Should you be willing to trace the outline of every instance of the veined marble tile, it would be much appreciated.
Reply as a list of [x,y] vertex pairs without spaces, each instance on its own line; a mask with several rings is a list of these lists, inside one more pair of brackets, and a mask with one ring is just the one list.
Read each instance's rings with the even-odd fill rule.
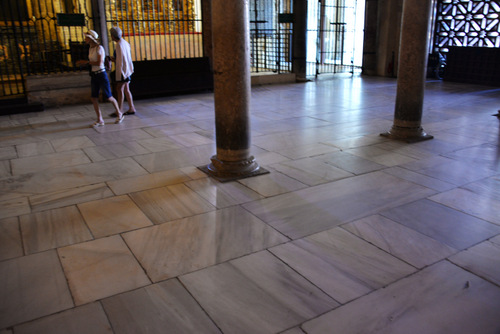
[[24,214],[30,213],[31,211],[30,206],[28,202],[28,198],[23,196],[24,197],[18,197],[14,196],[16,197],[6,200],[0,201],[0,219],[3,218],[12,217]]
[[141,146],[145,147],[148,151],[153,152],[159,152],[175,150],[182,148],[183,146],[177,143],[169,137],[159,137],[161,138],[157,138],[145,139],[137,141]]
[[191,178],[178,170],[169,170],[167,171],[143,175],[130,178],[111,181],[107,182],[109,186],[116,195],[126,194],[170,185],[182,183],[191,180]]
[[86,136],[78,136],[74,137],[60,139],[56,139],[51,141],[52,145],[56,152],[70,151],[95,146],[95,144]]
[[223,208],[244,203],[263,198],[262,196],[252,190],[237,182],[236,181],[224,183],[219,182],[211,178],[205,178],[203,179],[195,180],[185,183],[186,186],[190,188],[217,208]]
[[289,240],[241,208],[233,207],[187,218],[127,233],[123,237],[136,257],[146,270],[149,276],[155,282],[174,277],[189,272],[203,268],[279,244]]
[[266,251],[254,254],[179,277],[181,281],[223,332],[244,334],[249,333],[277,333],[301,323],[306,320],[317,316],[338,306],[338,304],[301,276]]
[[187,334],[202,333],[206,334],[221,333],[204,311],[186,290],[177,280],[173,279],[109,298],[102,301],[104,307],[115,332],[124,334],[149,333],[164,333]]
[[74,306],[59,260],[55,250],[40,253],[0,262],[0,297],[0,328],[5,328],[9,327],[70,308]]
[[304,159],[284,162],[277,164],[271,166],[278,171],[307,185],[316,185],[328,182],[345,178],[352,176],[352,174],[333,166],[312,158],[308,158]]
[[36,172],[63,167],[67,167],[72,166],[90,163],[89,159],[80,149],[75,151],[72,151],[48,154],[44,155],[15,159],[11,160],[13,175],[19,175]]
[[198,179],[206,178],[209,176],[196,167],[193,166],[189,167],[190,166],[182,168],[181,168],[178,170],[187,176],[191,179],[195,180]]
[[78,307],[33,321],[15,327],[15,334],[38,334],[42,333],[61,334],[78,334],[82,332],[100,334],[108,334],[113,332],[106,315],[102,307],[99,303],[93,303]]
[[132,255],[120,236],[113,236],[96,240],[64,247],[57,250],[76,305],[81,305],[127,291],[151,284],[143,270]]
[[462,187],[471,191],[479,195],[487,195],[492,200],[500,201],[500,176],[496,176],[465,185]]
[[317,157],[317,159],[346,171],[357,175],[375,171],[386,168],[385,166],[363,158],[342,151],[323,155]]
[[77,206],[95,238],[99,238],[132,230],[152,225],[151,221],[143,213],[128,196],[118,196],[80,204]]
[[500,286],[500,244],[488,241],[486,241],[479,244],[457,254],[451,257],[449,260],[459,266],[495,284]]
[[16,152],[16,148],[13,146],[9,146],[5,147],[0,147],[0,160],[6,160],[15,159],[18,157],[18,153]]
[[273,248],[270,251],[292,268],[333,298],[343,304],[377,289],[387,285],[415,271],[413,267],[387,253],[384,252],[365,241],[339,228],[336,228]]
[[469,215],[458,211],[430,200],[424,199],[387,210],[380,213],[381,215],[406,226],[449,246],[459,250],[467,248],[477,243],[487,239],[500,233],[500,226],[495,225]]
[[128,130],[115,131],[104,133],[96,133],[87,136],[97,145],[107,145],[117,143],[121,143],[131,141],[136,141],[138,140],[151,138],[153,137],[141,129],[126,129]]
[[0,193],[5,192],[18,192],[34,194],[43,194],[49,192],[54,192],[87,185],[123,178],[129,178],[134,176],[146,174],[147,172],[131,158],[123,158],[114,160],[88,164],[77,166],[46,170],[42,172],[17,176],[11,178],[0,180]]
[[277,153],[273,152],[266,151],[258,148],[255,149],[257,150],[252,150],[254,156],[257,162],[261,166],[267,166],[279,163],[290,160],[290,159],[287,158]]
[[201,146],[198,146],[163,152],[160,152],[142,155],[134,157],[135,160],[151,173],[155,172],[192,166],[198,166],[210,163],[210,158],[215,154],[215,148],[211,145],[205,145]]
[[301,327],[295,327],[293,328],[292,328],[288,330],[282,332],[279,334],[304,334],[304,332],[299,328]]
[[214,144],[214,140],[211,139],[201,135],[197,133],[184,133],[180,134],[175,134],[168,137],[170,138],[181,145],[187,147],[197,146],[201,145]]
[[0,178],[4,178],[9,177],[12,175],[11,172],[10,164],[9,160],[2,160],[4,161],[0,161]]
[[345,229],[374,245],[394,256],[418,268],[422,268],[439,261],[457,252],[458,251],[405,226],[378,215],[365,218],[342,226]]
[[12,258],[19,257],[23,255],[23,250],[20,231],[19,225],[17,217],[10,218],[0,219],[0,261]]
[[374,214],[381,210],[417,200],[432,195],[434,191],[386,174],[381,172],[375,172],[308,188],[262,200],[252,202],[243,205],[246,209],[284,234],[294,239],[326,230],[341,224]]
[[249,178],[241,179],[237,181],[244,185],[262,195],[266,197],[271,197],[277,195],[294,191],[307,187],[308,186],[279,172],[270,169],[270,173]]
[[316,156],[332,152],[339,151],[338,148],[320,143],[313,143],[315,144],[303,145],[297,146],[292,148],[280,149],[277,153],[291,159],[298,159]]
[[457,160],[465,162],[469,161],[470,162],[475,164],[479,163],[490,167],[491,169],[500,171],[499,154],[497,145],[486,144],[472,147],[468,147],[463,149],[444,154],[444,156]]
[[131,197],[151,221],[155,224],[160,224],[169,221],[215,210],[214,206],[183,184],[177,184],[130,194]]
[[492,199],[485,192],[485,195],[477,194],[471,191],[458,188],[442,193],[436,195],[429,198],[434,201],[453,208],[498,225],[500,225],[500,200]]
[[500,329],[500,288],[480,278],[445,261],[443,261],[413,275],[325,314],[302,325],[305,332],[309,334],[317,334],[330,333],[334,328],[336,332],[345,334],[364,333],[371,333],[440,334],[444,333],[467,334],[473,333],[490,334],[496,334]]
[[55,248],[85,241],[93,239],[78,209],[74,206],[69,206],[63,208],[51,210],[19,216],[25,254],[30,254],[40,252],[48,249]]
[[456,187],[456,186],[450,183],[442,181],[438,179],[427,176],[404,168],[398,167],[392,167],[384,170],[384,172],[418,184],[437,191],[444,191],[452,189]]
[[159,126],[156,126],[148,128],[144,128],[144,132],[145,131],[155,137],[163,137],[178,134],[194,132],[200,130],[200,128],[192,125],[186,122],[181,122],[179,123],[167,124]]
[[85,148],[84,151],[90,158],[94,162],[109,160],[118,158],[129,157],[136,155],[151,153],[152,152],[142,146],[136,142],[132,141],[133,142],[118,143]]
[[56,208],[58,208],[94,200],[110,197],[114,195],[112,191],[103,183],[102,183],[79,187],[43,194],[31,195],[29,198],[33,212],[38,212]]
[[19,155],[19,158],[29,157],[34,156],[43,155],[52,153],[56,153],[53,147],[49,141],[40,141],[40,142],[25,144],[17,145],[17,151]]

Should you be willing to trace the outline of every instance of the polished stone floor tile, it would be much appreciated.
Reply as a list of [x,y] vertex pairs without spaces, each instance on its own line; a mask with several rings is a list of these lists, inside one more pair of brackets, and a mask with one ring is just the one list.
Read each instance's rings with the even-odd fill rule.
[[45,170],[45,171],[32,174],[28,174],[0,180],[0,193],[5,192],[21,192],[33,194],[43,194],[49,192],[54,192],[103,182],[112,180],[129,178],[134,176],[148,174],[145,170],[131,158],[123,158],[114,160],[63,168]]
[[[9,146],[5,147],[0,147],[0,160],[3,160],[14,159],[18,158],[18,152],[16,152],[16,148],[13,146]],[[21,157],[20,154],[19,157]]]
[[187,182],[184,184],[194,191],[214,206],[220,209],[231,206],[249,202],[263,198],[263,197],[254,191],[235,181],[231,182],[222,183],[210,178],[200,179]]
[[435,195],[429,198],[434,201],[461,211],[471,215],[485,220],[495,224],[500,225],[500,200],[492,199],[464,189],[453,189],[453,190]]
[[281,194],[295,191],[307,187],[306,185],[298,181],[270,168],[269,169],[270,173],[250,178],[245,178],[237,181],[240,183],[262,195],[266,197],[270,197]]
[[500,329],[500,288],[480,278],[445,261],[443,261],[382,289],[378,290],[306,323],[302,327],[307,334],[322,334],[334,331],[342,334],[370,333],[440,334],[444,333],[467,334],[473,333],[492,334],[498,333]]
[[5,328],[9,327],[70,308],[74,306],[71,297],[61,265],[55,251],[49,251],[0,262],[0,301],[0,328]]
[[467,189],[479,195],[483,194],[487,194],[493,200],[500,201],[500,175],[485,179],[472,183],[462,186],[462,188]]
[[495,243],[490,241],[486,241],[481,243],[455,255],[450,258],[450,261],[459,266],[499,286],[500,286],[500,243]]
[[125,195],[78,204],[78,208],[95,238],[99,238],[133,230],[144,227],[153,225],[152,223],[129,197]]
[[77,136],[68,138],[51,140],[51,143],[56,152],[70,151],[74,150],[83,149],[89,147],[94,147],[95,145],[88,137],[84,136]]
[[26,254],[30,254],[39,252],[50,249],[69,245],[93,239],[78,209],[74,206],[70,206],[57,209],[53,209],[41,212],[34,213],[27,215],[22,215],[19,217],[24,249]]
[[74,300],[76,305],[81,305],[127,291],[148,285],[151,283],[138,263],[119,235],[64,247],[57,250]]
[[330,183],[296,191],[295,192],[253,202],[242,205],[249,211],[284,234],[294,239],[323,231],[350,221],[374,214],[381,210],[417,200],[432,195],[434,191],[386,174],[381,172],[375,172]]
[[19,225],[17,216],[10,218],[0,219],[0,261],[21,256],[24,255]]
[[365,159],[369,160],[380,165],[391,167],[391,166],[402,165],[414,161],[415,159],[405,155],[385,150],[379,148],[375,148],[371,147],[352,148],[354,149],[345,150],[346,153],[358,156]]
[[155,224],[161,224],[169,221],[215,210],[214,206],[183,184],[177,184],[130,194],[131,197],[151,221]]
[[92,184],[92,185],[73,188],[59,191],[33,195],[28,198],[33,212],[38,212],[62,207],[105,198],[113,196],[113,192],[107,187],[105,183]]
[[18,326],[14,328],[16,334],[39,334],[43,333],[58,334],[78,334],[82,333],[103,334],[113,333],[112,328],[100,303],[91,303],[43,318]]
[[316,158],[322,161],[354,174],[358,175],[379,170],[386,168],[386,166],[382,165],[366,159],[342,151],[340,152],[336,152],[319,156]]
[[0,178],[6,178],[12,176],[10,164],[8,160],[3,160],[5,161],[0,161]]
[[441,181],[435,178],[430,177],[404,168],[398,167],[392,167],[384,170],[384,172],[389,174],[409,181],[437,191],[444,191],[452,189],[456,187],[455,185],[447,182]]
[[24,197],[19,197],[15,196],[14,198],[0,201],[0,219],[3,218],[19,216],[19,215],[26,214],[31,212],[30,206],[28,200],[28,198]]
[[344,230],[336,228],[273,248],[269,250],[284,262],[333,298],[343,304],[389,284],[417,270],[413,267]]
[[12,175],[19,175],[53,169],[63,167],[75,166],[90,163],[90,161],[83,151],[76,150],[70,151],[29,157],[16,159],[11,159],[12,169]]
[[[20,158],[55,153],[54,147],[53,147],[49,141],[43,141],[34,143],[27,144],[17,145],[16,149]],[[14,157],[10,159],[14,159],[16,157]]]
[[134,157],[135,160],[149,172],[151,173],[173,169],[176,169],[191,166],[198,166],[210,164],[210,159],[215,153],[215,148],[211,145],[204,145],[202,146],[186,148],[179,150],[175,150],[164,152],[160,152],[142,155]]
[[380,214],[394,221],[404,225],[440,242],[456,249],[461,250],[487,239],[500,233],[500,226],[495,225],[427,199],[425,199],[380,212]]
[[334,166],[312,158],[307,158],[305,159],[288,161],[273,165],[271,166],[278,171],[307,185],[316,185],[328,182],[345,178],[352,176],[352,174]]
[[320,155],[332,152],[339,151],[339,149],[335,147],[319,143],[307,145],[302,145],[291,148],[284,149],[280,149],[278,153],[290,159],[298,159],[311,157]]
[[418,268],[422,268],[439,261],[457,252],[456,250],[405,226],[378,215],[374,215],[342,226],[343,228],[392,255]]
[[[173,279],[112,297],[102,301],[104,307],[115,332],[124,334],[149,333],[164,333],[187,334],[202,333],[210,334],[221,333],[204,311],[177,279]],[[189,314],[189,321],[185,318]]]
[[213,144],[214,140],[211,139],[201,135],[197,133],[183,133],[181,134],[174,134],[169,136],[169,138],[183,146],[188,147],[190,147],[202,145]]
[[117,143],[97,146],[85,148],[84,151],[94,163],[95,162],[109,160],[118,158],[129,157],[136,155],[151,153],[152,152],[139,144],[139,143],[133,141],[131,142]]
[[174,150],[181,149],[183,146],[177,143],[173,140],[169,138],[165,137],[161,137],[159,138],[155,138],[145,139],[137,141],[140,145],[144,147],[150,152],[160,152]]
[[191,180],[191,178],[187,175],[178,170],[169,170],[162,172],[154,173],[123,179],[111,181],[107,183],[111,189],[116,195],[120,195],[167,186],[169,185],[178,184]]
[[[306,320],[324,313],[339,305],[320,290],[266,251],[264,251],[179,277],[181,281],[213,320],[223,333],[257,333],[261,334],[276,333],[295,326]],[[249,305],[254,305],[252,312],[248,312]]]
[[135,256],[145,269],[151,279],[156,282],[180,275],[270,247],[289,240],[244,210],[238,207],[232,207],[163,224],[153,227],[125,233],[123,237]]

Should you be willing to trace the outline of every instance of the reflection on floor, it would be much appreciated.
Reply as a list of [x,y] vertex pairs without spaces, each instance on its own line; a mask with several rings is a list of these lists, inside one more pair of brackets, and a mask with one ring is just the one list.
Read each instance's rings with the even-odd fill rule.
[[[138,112],[117,126],[110,117],[103,128],[89,128],[94,116],[91,104],[51,108],[43,112],[0,117],[0,333],[289,333],[500,333],[500,120],[492,116],[500,105],[500,89],[436,81],[428,81],[422,125],[435,139],[410,145],[379,136],[392,126],[396,86],[394,79],[362,77],[338,78],[307,83],[252,87],[252,155],[272,173],[222,184],[208,177],[196,167],[207,164],[215,149],[213,93],[207,93],[136,101]],[[112,111],[110,105],[103,106],[105,115]]]

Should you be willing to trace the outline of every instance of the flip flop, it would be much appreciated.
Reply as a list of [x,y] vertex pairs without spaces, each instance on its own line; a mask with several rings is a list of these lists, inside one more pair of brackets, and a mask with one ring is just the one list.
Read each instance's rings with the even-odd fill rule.
[[137,112],[133,111],[128,111],[123,114],[125,115],[133,115]]
[[91,126],[93,128],[95,128],[100,127],[105,125],[105,123],[103,122],[96,122],[98,121],[94,122]]
[[117,124],[121,123],[124,119],[125,118],[123,114],[122,113],[121,117],[120,117],[115,120],[115,124]]

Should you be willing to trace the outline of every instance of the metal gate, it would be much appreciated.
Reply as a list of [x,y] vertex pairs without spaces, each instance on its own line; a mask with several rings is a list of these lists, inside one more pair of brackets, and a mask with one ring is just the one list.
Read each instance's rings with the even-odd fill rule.
[[287,73],[292,71],[292,24],[293,20],[292,7],[292,0],[249,0],[250,38],[251,73],[269,72],[278,73]]
[[363,26],[364,10],[364,1],[352,0],[320,0],[308,2],[307,66],[307,76],[317,75],[325,73],[352,73],[361,71],[362,59]]

